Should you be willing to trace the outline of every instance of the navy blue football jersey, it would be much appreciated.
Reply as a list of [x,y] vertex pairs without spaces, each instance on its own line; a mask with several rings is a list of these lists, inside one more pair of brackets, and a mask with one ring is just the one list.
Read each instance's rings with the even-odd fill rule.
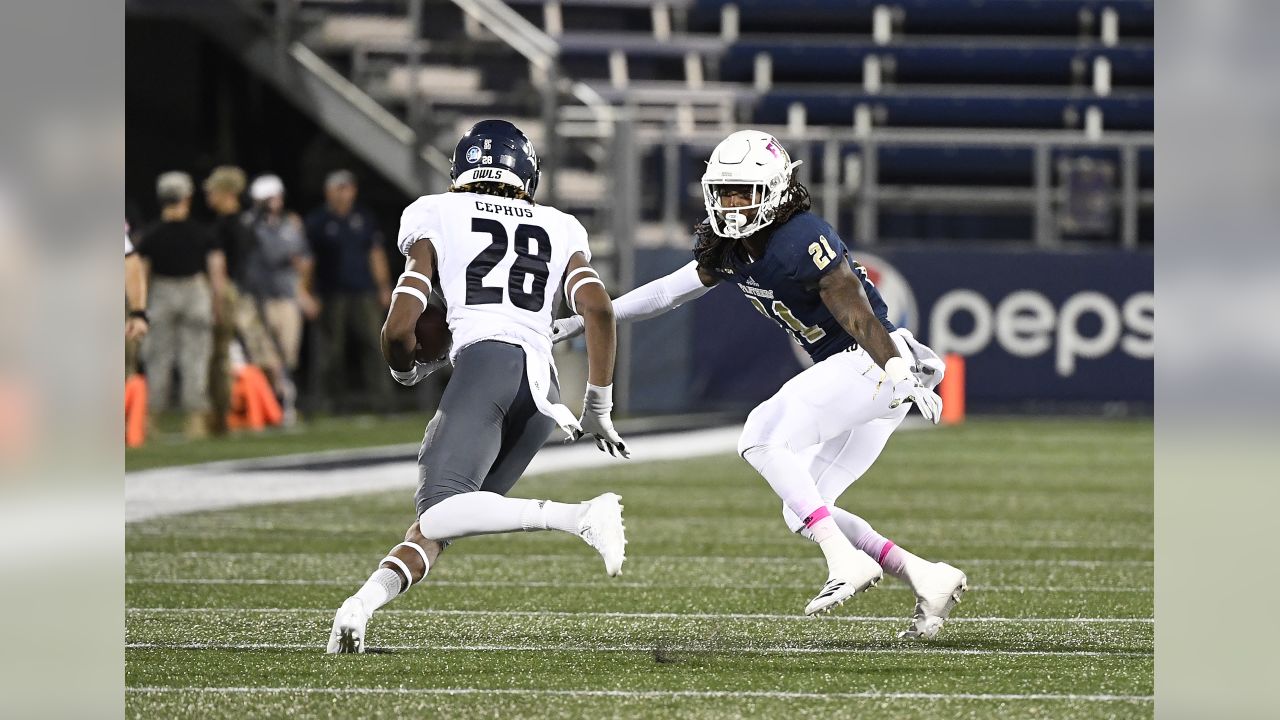
[[764,257],[749,263],[740,251],[731,252],[723,261],[724,266],[710,269],[718,278],[735,284],[755,309],[776,322],[794,338],[816,362],[856,345],[857,341],[846,332],[822,301],[818,288],[820,278],[838,267],[838,263],[847,263],[861,281],[873,311],[888,332],[896,329],[889,319],[887,305],[868,277],[865,269],[853,260],[839,236],[827,222],[808,211],[795,215],[785,223],[775,228],[766,246]]

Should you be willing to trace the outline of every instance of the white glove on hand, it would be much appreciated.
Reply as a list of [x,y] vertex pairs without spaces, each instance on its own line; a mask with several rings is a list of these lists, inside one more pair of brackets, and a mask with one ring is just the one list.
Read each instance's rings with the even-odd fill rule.
[[389,368],[391,376],[400,384],[406,386],[412,386],[417,384],[434,372],[450,364],[450,360],[446,357],[425,363],[416,360],[412,369],[405,371],[398,371],[393,368]]
[[587,434],[593,435],[600,450],[609,452],[613,456],[620,455],[625,458],[630,458],[629,452],[613,426],[610,415],[613,406],[612,397],[612,386],[600,387],[588,383],[580,423],[582,430],[575,433],[574,441]]
[[905,401],[913,402],[924,417],[935,424],[939,424],[942,408],[942,400],[934,391],[921,385],[916,378],[906,360],[901,357],[893,357],[885,364],[885,373],[892,386],[892,400],[889,407],[895,408]]
[[575,315],[570,317],[558,320],[553,323],[553,329],[552,336],[553,344],[565,341],[582,334],[584,330],[584,321],[582,316]]

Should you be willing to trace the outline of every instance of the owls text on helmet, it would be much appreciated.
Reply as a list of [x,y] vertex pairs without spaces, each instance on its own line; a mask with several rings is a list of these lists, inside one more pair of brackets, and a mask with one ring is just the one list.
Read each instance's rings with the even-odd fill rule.
[[[766,133],[754,130],[742,130],[729,135],[713,151],[701,181],[705,205],[712,230],[719,236],[736,239],[751,235],[772,223],[791,186],[792,172],[801,161],[792,162],[787,152],[776,138]],[[752,204],[727,208],[721,205],[721,187],[726,185],[749,186]],[[756,210],[752,218],[742,211]]]

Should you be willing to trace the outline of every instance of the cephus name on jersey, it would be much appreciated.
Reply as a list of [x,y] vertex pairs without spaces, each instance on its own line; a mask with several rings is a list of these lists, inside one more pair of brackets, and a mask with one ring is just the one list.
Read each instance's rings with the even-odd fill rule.
[[853,260],[839,235],[826,221],[809,212],[802,212],[773,229],[762,258],[750,261],[736,253],[731,253],[724,267],[715,268],[715,274],[724,280],[734,283],[756,310],[777,323],[793,337],[815,362],[854,346],[857,342],[842,327],[823,302],[818,289],[820,279],[843,263],[847,264],[861,281],[873,310],[888,332],[894,330],[885,302],[869,277],[866,269]]
[[498,339],[530,344],[549,353],[552,319],[569,258],[578,251],[590,260],[586,230],[576,218],[549,205],[536,205],[523,200],[463,192],[423,196],[405,208],[397,238],[399,248],[407,257],[414,242],[429,237],[437,258],[436,289],[446,301],[448,325],[453,336],[453,352],[482,339]]

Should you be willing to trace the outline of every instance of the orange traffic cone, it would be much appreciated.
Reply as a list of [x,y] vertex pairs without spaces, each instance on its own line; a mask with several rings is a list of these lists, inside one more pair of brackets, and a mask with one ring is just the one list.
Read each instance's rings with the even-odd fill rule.
[[146,435],[148,405],[147,400],[147,385],[144,375],[136,373],[131,375],[126,379],[124,400],[126,429],[125,438],[126,447],[133,448],[140,447],[145,443]]
[[949,353],[944,358],[946,369],[943,379],[938,388],[943,404],[941,420],[942,424],[958,424],[963,422],[965,417],[965,357],[955,353]]
[[227,417],[227,424],[229,429],[248,429],[256,431],[262,430],[268,425],[279,425],[283,418],[283,411],[265,374],[259,367],[245,364],[239,370],[231,391],[231,409]]

